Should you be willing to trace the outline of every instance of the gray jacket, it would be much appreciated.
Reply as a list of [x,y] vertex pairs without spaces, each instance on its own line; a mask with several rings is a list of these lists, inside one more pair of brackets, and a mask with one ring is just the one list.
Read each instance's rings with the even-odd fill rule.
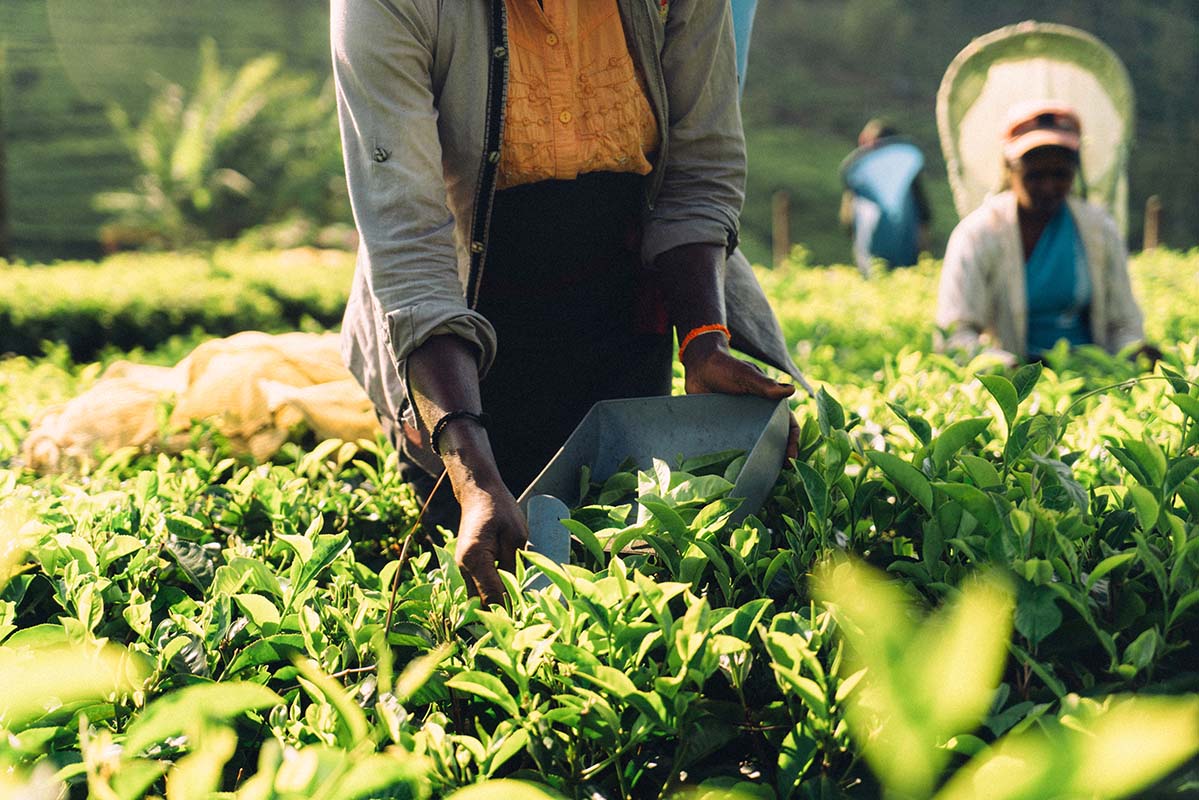
[[[434,334],[455,334],[478,348],[480,375],[486,374],[497,348],[495,331],[473,308],[486,262],[489,223],[503,123],[508,61],[504,2],[495,0],[331,0],[331,42],[347,180],[360,243],[354,280],[343,323],[343,356],[383,417],[396,421],[411,413],[404,379],[408,354]],[[728,0],[618,0],[632,55],[642,69],[660,130],[661,145],[647,182],[642,254],[646,264],[677,245],[702,242],[734,248],[743,193],[745,162]],[[789,356],[780,329],[747,262],[736,253],[726,268],[726,302],[734,346],[803,380]]]
[[[1006,191],[988,198],[981,206],[958,223],[949,240],[940,279],[936,317],[937,328],[949,332],[941,347],[961,348],[971,352],[986,348],[1027,358],[1027,292],[1025,282],[1025,260],[1020,235],[1015,194]],[[1126,249],[1114,222],[1102,209],[1072,196],[1067,201],[1085,251],[1092,291],[1089,318],[1092,341],[1112,354],[1143,338],[1142,316],[1131,289]]]

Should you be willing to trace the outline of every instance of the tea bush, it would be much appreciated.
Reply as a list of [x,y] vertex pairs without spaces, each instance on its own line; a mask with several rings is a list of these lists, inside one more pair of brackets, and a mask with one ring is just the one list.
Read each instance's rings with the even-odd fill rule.
[[[1195,258],[1163,253],[1139,261],[1136,282],[1167,357],[1153,373],[1095,351],[1053,354],[1047,366],[1005,370],[983,360],[964,365],[919,349],[929,340],[929,265],[867,284],[838,270],[770,273],[772,293],[804,295],[803,305],[779,302],[812,377],[837,376],[794,404],[801,421],[800,458],[784,470],[760,513],[732,526],[731,454],[590,482],[569,526],[575,543],[568,566],[530,554],[507,581],[509,601],[504,608],[479,609],[453,563],[453,537],[403,553],[416,508],[388,445],[327,441],[308,452],[289,445],[273,465],[240,463],[212,450],[170,458],[118,453],[89,475],[35,477],[10,464],[0,477],[0,677],[0,782],[100,797],[432,797],[760,797],[1184,797],[1199,785],[1199,651],[1199,337],[1169,343],[1167,331],[1195,329],[1186,280]],[[89,382],[96,368],[77,366],[59,350],[52,360],[0,362],[0,458],[11,458],[32,409]],[[46,691],[75,664],[91,679]],[[25,691],[5,675],[49,675]],[[545,591],[522,590],[537,574],[551,583]],[[877,314],[848,316],[847,303]]]
[[157,349],[174,336],[192,334],[196,329],[211,336],[224,336],[244,330],[286,331],[302,326],[329,327],[339,324],[352,274],[353,255],[333,250],[298,249],[278,252],[257,252],[226,245],[208,253],[120,254],[99,262],[63,262],[48,266],[0,265],[0,352],[34,357],[46,353],[46,343],[65,345],[75,361],[89,361],[106,350]]

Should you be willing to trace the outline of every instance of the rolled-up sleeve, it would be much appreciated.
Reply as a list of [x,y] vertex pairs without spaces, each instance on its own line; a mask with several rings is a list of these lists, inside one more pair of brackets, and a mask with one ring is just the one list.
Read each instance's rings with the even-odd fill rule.
[[938,340],[939,349],[960,348],[970,351],[980,348],[980,334],[989,326],[985,269],[979,261],[979,247],[969,229],[969,222],[965,221],[957,226],[950,237],[944,259],[939,283],[936,313],[936,325],[946,338]]
[[1133,294],[1128,266],[1128,253],[1122,237],[1113,221],[1105,215],[1104,222],[1104,237],[1107,245],[1106,264],[1108,287],[1107,329],[1105,333],[1110,351],[1114,353],[1129,345],[1143,341],[1144,335],[1142,314]]
[[643,259],[650,264],[662,253],[684,244],[711,244],[731,248],[736,243],[740,211],[744,198],[745,158],[730,7],[727,0],[675,0],[671,4],[662,53],[662,67],[668,106],[668,144],[661,187],[643,237]]
[[448,208],[432,76],[433,52],[437,27],[436,0],[411,0],[393,3],[386,0],[331,0],[331,46],[346,174],[354,218],[360,236],[359,279],[365,282],[374,322],[392,357],[398,375],[404,376],[407,356],[431,336],[447,332],[461,337],[477,348],[481,373],[486,371],[495,353],[495,332],[485,318],[468,307],[459,275],[454,235],[454,216]]

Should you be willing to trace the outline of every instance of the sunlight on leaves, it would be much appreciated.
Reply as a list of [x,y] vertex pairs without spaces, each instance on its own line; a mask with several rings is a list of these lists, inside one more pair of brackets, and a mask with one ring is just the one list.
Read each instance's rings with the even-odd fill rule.
[[561,800],[562,796],[547,787],[525,781],[501,779],[482,783],[463,788],[448,796],[446,800]]
[[69,646],[64,645],[42,649],[28,649],[0,648],[0,728],[14,731],[42,716],[79,703],[100,700],[129,693],[140,687],[147,674],[142,661],[133,659],[123,648],[112,645],[97,646],[93,645]]
[[1116,798],[1134,793],[1168,773],[1199,751],[1199,698],[1130,697],[1109,699],[1102,705],[1083,700],[1093,706],[1078,717],[1065,717],[1059,725],[1006,736],[956,774],[937,796],[935,800],[1033,800],[1050,796],[1059,797]]
[[819,582],[818,595],[830,607],[853,651],[854,667],[867,669],[860,689],[849,696],[849,720],[852,734],[862,745],[868,762],[885,784],[907,795],[927,796],[950,754],[937,745],[954,735],[974,730],[986,712],[1003,668],[1011,626],[1012,592],[993,577],[969,581],[954,602],[922,622],[915,620],[911,600],[895,585],[870,568],[848,560],[826,569]]

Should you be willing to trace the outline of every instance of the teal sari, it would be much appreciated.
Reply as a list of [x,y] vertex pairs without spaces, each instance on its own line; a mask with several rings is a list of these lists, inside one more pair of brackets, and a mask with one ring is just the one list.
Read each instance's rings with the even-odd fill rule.
[[1065,203],[1046,227],[1026,263],[1026,286],[1028,310],[1028,352],[1030,356],[1037,356],[1051,349],[1060,340],[1064,339],[1072,346],[1092,343],[1087,316],[1091,299],[1092,288],[1084,249],[1074,221]]

